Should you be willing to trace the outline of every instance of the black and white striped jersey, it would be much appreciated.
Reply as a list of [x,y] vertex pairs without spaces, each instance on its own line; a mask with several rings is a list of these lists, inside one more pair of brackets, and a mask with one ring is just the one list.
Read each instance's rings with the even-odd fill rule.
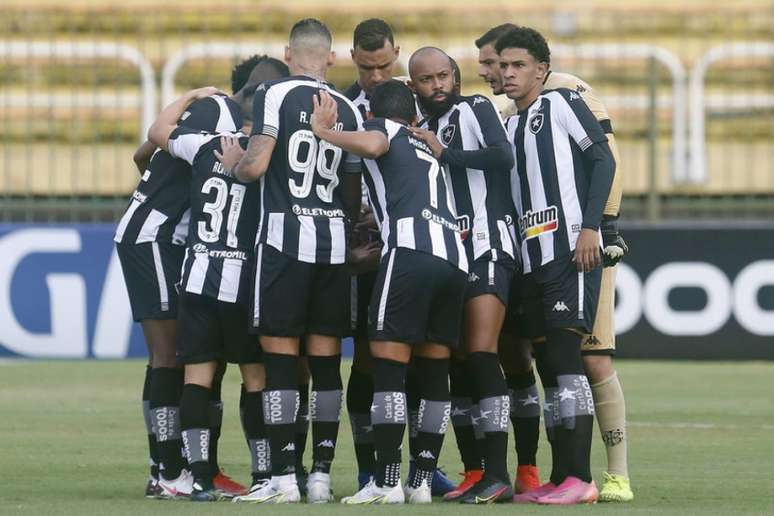
[[[604,131],[580,95],[573,90],[561,89],[544,91],[527,109],[507,119],[506,124],[509,139],[513,146],[516,162],[511,173],[511,186],[519,220],[519,236],[524,274],[534,271],[556,259],[568,256],[573,252],[578,237],[583,227],[591,179],[591,171],[584,152],[596,143],[607,141]],[[600,220],[604,201],[602,200],[599,210]]]
[[[126,211],[120,220],[114,238],[114,242],[139,244],[147,242],[162,242],[184,245],[188,229],[189,192],[191,175],[191,166],[183,160],[175,159],[168,153],[159,149],[154,154],[138,185],[133,193]],[[198,100],[192,103],[178,121],[178,125],[197,130],[211,132],[236,131],[243,126],[243,117],[239,105],[228,97],[217,95]]]
[[467,256],[463,245],[446,170],[441,166],[425,143],[413,137],[406,127],[388,119],[376,118],[364,122],[364,129],[383,132],[389,140],[389,152],[376,159],[363,159],[367,170],[365,177],[373,210],[380,229],[382,241],[386,244],[383,248],[383,256],[391,249],[399,247],[427,253],[445,260],[465,272],[469,269]]
[[[470,262],[486,255],[494,261],[506,258],[503,253],[512,259],[516,258],[511,226],[514,222],[515,212],[510,192],[509,169],[512,165],[509,158],[505,164],[480,168],[473,168],[456,163],[443,163],[449,169],[460,225],[463,230],[465,248]],[[444,115],[424,120],[421,126],[432,130],[445,147],[458,151],[477,151],[497,146],[507,146],[507,136],[502,122],[493,104],[483,95],[461,97]],[[441,162],[447,161],[442,154]]]
[[191,164],[190,199],[191,222],[188,233],[186,255],[182,270],[181,285],[186,292],[212,297],[230,303],[245,301],[249,293],[249,266],[252,262],[259,209],[259,195],[256,183],[241,183],[230,172],[225,170],[214,154],[215,150],[221,151],[220,137],[224,135],[238,135],[240,144],[245,149],[249,138],[241,133],[210,133],[179,127],[170,135],[169,146],[170,154]]
[[[370,111],[370,102],[365,90],[364,91],[356,81],[355,83],[345,90],[344,95],[353,103],[360,113],[362,119],[366,120]],[[369,202],[368,197],[368,190],[365,182],[363,180],[361,191],[361,203],[366,206]]]
[[345,207],[339,185],[345,173],[360,174],[360,158],[317,138],[312,132],[309,122],[313,109],[312,98],[321,90],[327,90],[338,103],[338,120],[336,127],[340,130],[351,131],[360,130],[362,120],[359,111],[346,97],[336,91],[328,84],[306,76],[294,76],[264,83],[256,89],[252,134],[268,135],[277,140],[266,174],[260,179],[261,203],[258,243],[265,243],[299,261],[313,263],[342,264],[346,259],[346,222]]
[[348,88],[343,93],[353,104],[359,111],[362,119],[365,120],[368,118],[368,113],[370,110],[370,102],[367,93],[360,86],[358,82],[355,82]]

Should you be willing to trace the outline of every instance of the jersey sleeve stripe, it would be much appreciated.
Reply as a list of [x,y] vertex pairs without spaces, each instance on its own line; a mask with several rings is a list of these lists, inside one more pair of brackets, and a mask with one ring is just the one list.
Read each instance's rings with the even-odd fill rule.
[[261,134],[272,137],[272,138],[277,139],[278,137],[278,128],[270,125],[264,125]]
[[583,138],[579,143],[579,145],[582,151],[584,151],[590,147],[593,143],[593,142],[590,137],[586,136],[588,137]]

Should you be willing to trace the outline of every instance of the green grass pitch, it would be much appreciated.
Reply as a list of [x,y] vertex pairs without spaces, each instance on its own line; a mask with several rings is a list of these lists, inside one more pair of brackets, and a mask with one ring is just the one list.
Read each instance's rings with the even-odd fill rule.
[[[559,508],[508,505],[486,508],[472,508],[438,503],[428,506],[349,508],[338,505],[265,507],[223,503],[211,504],[143,499],[143,489],[147,474],[146,443],[139,401],[144,364],[139,361],[99,362],[47,362],[5,361],[0,363],[0,514],[138,515],[143,514],[289,514],[398,513],[423,515],[504,514],[604,513],[609,514],[774,514],[774,394],[774,364],[754,363],[618,362],[628,408],[631,474],[636,497],[632,505],[601,504],[591,507]],[[220,455],[225,471],[242,482],[249,478],[248,457],[238,421],[238,371],[231,367],[224,385],[225,416]],[[354,492],[356,468],[348,422],[344,415],[333,474],[336,498]],[[451,432],[446,440],[440,464],[454,476],[461,468]],[[595,435],[592,470],[598,480],[605,465],[601,440]],[[548,474],[547,444],[541,439],[540,465],[544,474]],[[512,449],[509,464],[515,464]],[[348,363],[341,368],[346,376]]]

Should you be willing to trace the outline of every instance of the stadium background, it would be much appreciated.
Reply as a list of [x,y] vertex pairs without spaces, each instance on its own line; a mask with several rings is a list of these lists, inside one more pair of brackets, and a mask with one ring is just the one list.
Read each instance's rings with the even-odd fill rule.
[[633,251],[620,269],[618,314],[622,356],[704,358],[774,358],[774,348],[765,341],[774,334],[774,271],[771,218],[774,208],[774,5],[760,0],[715,3],[701,0],[674,2],[639,1],[519,2],[391,2],[389,10],[367,2],[228,2],[132,2],[118,6],[97,0],[57,3],[10,0],[0,6],[0,140],[0,281],[6,292],[0,299],[0,355],[79,357],[139,356],[145,352],[139,330],[132,330],[115,256],[111,255],[110,233],[139,177],[130,156],[159,108],[185,89],[211,84],[229,90],[229,72],[235,61],[257,51],[280,57],[292,20],[315,15],[330,25],[339,58],[329,77],[341,89],[356,77],[349,55],[353,27],[366,16],[384,16],[394,26],[403,66],[413,50],[428,43],[447,49],[461,64],[464,93],[491,93],[476,74],[476,50],[472,41],[488,28],[507,19],[543,30],[552,46],[553,68],[575,73],[596,88],[609,108],[621,151],[624,197],[621,221]]
[[[774,85],[774,4],[769,0],[678,0],[488,1],[484,2],[391,0],[388,5],[360,0],[271,2],[176,0],[148,2],[5,0],[0,6],[0,344],[1,366],[0,412],[7,421],[0,428],[9,479],[0,512],[103,513],[107,503],[117,513],[151,510],[139,500],[144,465],[138,401],[142,366],[139,359],[103,362],[23,361],[18,358],[120,358],[145,356],[141,332],[131,321],[122,278],[112,246],[113,227],[139,177],[130,157],[149,121],[173,94],[209,83],[228,90],[229,70],[238,59],[259,51],[278,57],[294,19],[315,15],[331,26],[339,59],[329,78],[342,89],[356,78],[348,53],[355,24],[366,17],[381,16],[393,26],[404,61],[418,47],[429,43],[449,50],[462,66],[463,93],[490,93],[477,76],[474,40],[489,27],[507,21],[535,27],[545,33],[553,50],[553,68],[577,74],[596,88],[609,108],[621,151],[624,192],[622,228],[632,250],[619,272],[617,317],[621,358],[774,359]],[[639,503],[629,510],[692,513],[768,512],[773,507],[759,495],[774,492],[772,481],[759,478],[771,465],[763,459],[774,427],[771,392],[771,363],[620,361],[618,366],[626,388],[632,436],[632,472]],[[234,470],[245,465],[236,417],[227,424],[223,446]],[[343,438],[336,473],[352,478],[351,444]],[[231,371],[226,403],[234,409],[237,380]],[[441,462],[456,468],[452,445],[447,445]],[[595,442],[595,472],[602,463],[600,445]],[[339,495],[354,487],[342,481]],[[189,511],[175,506],[163,512]],[[51,489],[39,494],[41,482]]]

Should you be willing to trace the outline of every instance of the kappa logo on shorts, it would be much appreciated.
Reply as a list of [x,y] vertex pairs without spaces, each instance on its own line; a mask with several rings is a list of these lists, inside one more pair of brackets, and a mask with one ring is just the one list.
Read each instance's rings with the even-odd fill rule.
[[468,276],[468,282],[471,283],[478,281],[480,279],[478,275],[474,272],[470,272]]
[[335,448],[335,446],[332,440],[328,439],[322,441],[316,446],[320,447],[331,448]]
[[597,337],[593,335],[588,335],[590,336],[587,336],[583,343],[583,346],[590,347],[594,347],[601,346],[601,342],[600,341]]
[[569,311],[569,309],[566,304],[562,301],[557,301],[552,310],[555,312]]

